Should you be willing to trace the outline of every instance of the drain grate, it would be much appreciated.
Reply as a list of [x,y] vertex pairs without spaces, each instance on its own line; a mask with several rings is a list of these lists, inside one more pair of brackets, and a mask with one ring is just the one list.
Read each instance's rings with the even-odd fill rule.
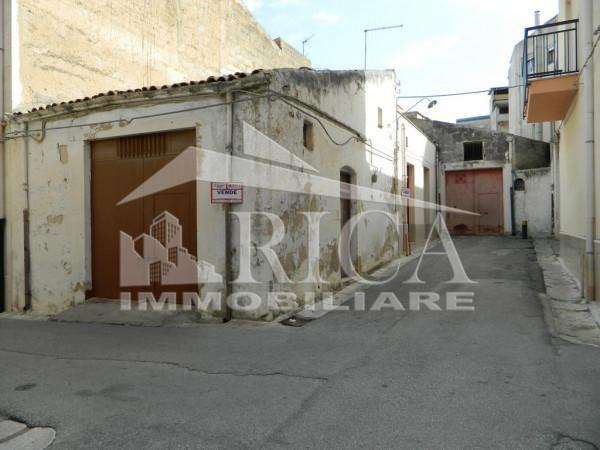
[[296,327],[301,327],[314,320],[315,319],[309,318],[305,318],[294,316],[292,316],[280,322],[282,325]]

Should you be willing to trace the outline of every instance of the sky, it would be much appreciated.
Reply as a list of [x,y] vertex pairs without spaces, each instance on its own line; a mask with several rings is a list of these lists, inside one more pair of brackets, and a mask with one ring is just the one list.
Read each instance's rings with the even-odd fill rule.
[[[542,23],[558,12],[558,0],[297,0],[244,0],[264,29],[274,38],[281,37],[302,52],[302,40],[315,34],[305,46],[305,54],[310,58],[313,68],[342,69],[362,69],[364,65],[364,29],[401,24],[402,28],[368,33],[368,69],[395,69],[400,86],[399,95],[429,96],[436,94],[478,90],[507,85],[508,68],[514,46],[523,38],[524,28],[534,24],[534,10],[540,10]],[[486,93],[465,96],[438,98],[438,103],[431,109],[427,108],[428,101],[423,101],[414,109],[433,119],[454,122],[457,118],[489,114],[489,98]],[[398,103],[405,108],[411,107],[418,99],[400,99]]]

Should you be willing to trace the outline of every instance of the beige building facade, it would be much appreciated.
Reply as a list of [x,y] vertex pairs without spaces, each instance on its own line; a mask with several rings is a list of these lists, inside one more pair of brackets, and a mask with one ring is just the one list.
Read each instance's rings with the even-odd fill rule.
[[[579,19],[578,28],[578,51],[579,70],[578,89],[562,122],[558,128],[559,136],[559,161],[561,214],[560,225],[561,253],[568,266],[582,284],[585,297],[590,300],[600,300],[600,221],[598,217],[600,210],[600,114],[600,53],[597,49],[592,56],[588,59],[592,47],[591,42],[598,39],[598,34],[593,33],[600,23],[600,3],[583,0],[560,0],[559,20]],[[586,258],[586,241],[591,243],[593,258]],[[586,92],[591,92],[590,105],[586,107]],[[593,166],[590,162],[589,152],[593,152]],[[586,114],[588,123],[592,123],[591,127],[586,124]],[[590,109],[593,119],[589,119]]]
[[288,67],[295,68],[311,65],[309,61],[283,40],[271,38],[256,20],[241,0],[165,0],[116,2],[105,0],[82,2],[71,0],[13,0],[3,2],[5,9],[6,39],[9,52],[11,94],[7,104],[7,110],[25,110],[41,105],[81,98],[101,92],[132,89],[142,86],[158,86],[253,70]]
[[[559,14],[555,22],[545,24],[536,31],[558,37],[541,47],[537,46],[539,54],[530,61],[526,81],[526,119],[529,126],[554,128],[555,190],[559,208],[559,218],[557,231],[561,244],[561,256],[581,285],[584,298],[589,301],[598,300],[600,296],[600,222],[597,215],[600,210],[600,140],[600,123],[598,119],[600,108],[600,53],[595,45],[599,40],[600,3],[590,0],[559,0]],[[545,116],[546,120],[535,119]]]

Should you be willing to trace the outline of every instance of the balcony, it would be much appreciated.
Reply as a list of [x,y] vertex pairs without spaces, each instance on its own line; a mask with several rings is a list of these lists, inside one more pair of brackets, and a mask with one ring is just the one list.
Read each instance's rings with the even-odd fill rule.
[[577,91],[579,71],[577,52],[577,35],[578,19],[557,22],[526,28],[523,49],[523,61],[522,72],[524,81],[523,85],[524,113],[528,123],[536,123],[563,120]]

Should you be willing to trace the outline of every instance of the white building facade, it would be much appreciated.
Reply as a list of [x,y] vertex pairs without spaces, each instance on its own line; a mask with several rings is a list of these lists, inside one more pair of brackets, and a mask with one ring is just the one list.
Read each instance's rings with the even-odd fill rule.
[[[162,295],[160,285],[124,287],[118,251],[121,232],[135,238],[146,232],[147,238],[132,241],[139,260],[147,253],[141,247],[153,245],[150,226],[165,210],[181,224],[181,247],[207,269],[221,276],[181,285],[175,293],[196,292],[201,299],[211,292],[245,302],[260,298],[259,308],[232,311],[227,306],[206,308],[206,314],[267,320],[336,291],[353,270],[361,277],[406,252],[403,233],[403,205],[399,194],[405,175],[402,160],[414,168],[412,198],[434,201],[434,145],[396,114],[394,71],[314,71],[307,69],[263,71],[155,89],[111,93],[15,116],[7,130],[7,262],[7,310],[55,313],[93,297],[115,299],[125,291],[135,298],[142,291]],[[211,182],[237,182],[243,186],[243,201],[232,204],[212,202]],[[433,215],[419,211],[412,223],[419,224],[413,237],[415,244],[422,243]],[[349,231],[346,225],[353,216],[356,220],[348,243],[349,267],[343,267],[339,256],[340,236]],[[164,249],[166,262],[152,266],[168,275],[168,265],[183,254]],[[270,294],[287,293],[282,306]],[[398,125],[403,126],[402,145]]]

